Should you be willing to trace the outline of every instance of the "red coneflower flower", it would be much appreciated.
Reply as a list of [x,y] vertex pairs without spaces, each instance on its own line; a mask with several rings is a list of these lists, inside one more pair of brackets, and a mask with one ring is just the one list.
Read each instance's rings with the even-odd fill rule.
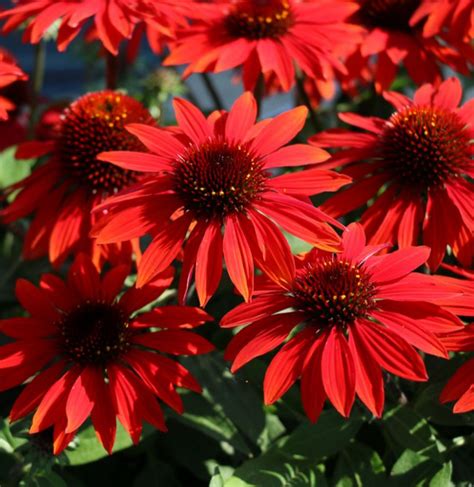
[[[57,46],[60,51],[64,51],[72,40],[77,36],[85,25],[93,18],[93,24],[89,30],[89,36],[98,38],[106,49],[113,54],[117,54],[120,43],[125,39],[131,38],[138,23],[143,21],[151,33],[150,38],[160,33],[165,36],[172,36],[172,30],[178,25],[183,25],[185,21],[183,14],[184,2],[189,3],[189,0],[162,0],[155,2],[147,0],[14,0],[15,6],[0,13],[0,19],[8,18],[2,30],[7,33],[19,27],[23,22],[28,22],[23,38],[25,42],[37,44],[54,22],[60,21],[57,39]],[[156,39],[151,44],[158,43]]]
[[243,66],[243,80],[245,89],[252,90],[255,86],[260,73],[267,75],[274,73],[284,91],[288,91],[294,84],[295,74],[294,63],[310,77],[323,80],[331,75],[333,66],[345,73],[345,68],[335,54],[335,46],[347,46],[359,39],[360,29],[344,22],[358,7],[354,2],[321,0],[303,3],[297,0],[239,0],[219,3],[210,7],[204,4],[194,7],[192,26],[176,31],[176,43],[172,43],[170,55],[164,63],[169,65],[188,64],[185,75],[195,72],[219,72],[240,66]]
[[[264,398],[266,405],[275,402],[300,378],[303,407],[310,420],[316,421],[327,397],[342,416],[348,416],[357,395],[374,415],[381,416],[384,404],[384,391],[382,369],[406,379],[414,381],[426,381],[427,375],[422,359],[414,349],[445,358],[449,356],[438,335],[462,329],[463,325],[455,315],[432,303],[436,298],[449,298],[452,292],[435,283],[431,276],[411,272],[426,262],[429,252],[427,247],[411,247],[381,256],[376,255],[385,245],[366,246],[364,233],[360,224],[351,224],[343,235],[343,251],[339,255],[314,249],[296,262],[297,268],[291,281],[284,285],[283,280],[265,284],[256,293],[254,301],[240,305],[222,318],[221,327],[232,327],[249,324],[229,342],[225,355],[231,361],[233,373],[254,358],[272,350],[291,337],[271,361],[264,378]],[[291,334],[297,325],[300,329],[297,334]]]
[[[24,279],[17,280],[16,296],[30,316],[0,320],[0,332],[16,340],[0,348],[0,390],[6,390],[19,385],[32,377],[15,402],[10,413],[10,420],[15,421],[35,411],[29,433],[36,433],[53,427],[54,453],[58,454],[67,446],[86,419],[90,416],[98,437],[105,449],[110,453],[114,445],[117,417],[136,444],[140,439],[143,420],[161,430],[166,431],[163,413],[156,396],[177,412],[182,413],[183,404],[174,387],[182,387],[198,392],[202,391],[199,384],[183,366],[162,354],[191,355],[210,352],[214,347],[206,340],[188,330],[213,319],[200,308],[169,306],[159,307],[149,312],[135,315],[136,311],[159,297],[173,279],[172,268],[142,289],[130,288],[121,297],[117,297],[129,272],[128,266],[114,267],[101,278],[89,258],[82,254],[75,259],[65,282],[53,274],[43,274],[39,288]],[[160,328],[160,331],[148,332],[149,327]]]
[[[461,48],[459,42],[449,45],[450,37],[445,34],[445,30],[452,31],[456,28],[456,24],[449,25],[445,24],[445,29],[432,29],[424,30],[425,22],[419,14],[419,9],[423,8],[427,0],[358,0],[360,8],[351,20],[367,29],[367,35],[358,48],[362,56],[358,58],[360,63],[365,64],[370,63],[372,55],[377,55],[375,74],[375,88],[380,92],[389,88],[397,73],[399,68],[402,64],[417,85],[428,83],[439,84],[442,79],[440,65],[446,65],[459,72],[467,74],[469,72],[467,62],[474,60],[474,52],[467,41]],[[355,75],[361,70],[362,66],[354,70]]]
[[145,284],[172,262],[187,238],[181,277],[180,296],[183,300],[191,278],[195,272],[197,294],[203,307],[215,291],[220,281],[224,256],[230,278],[247,301],[253,292],[254,263],[271,273],[277,262],[285,262],[290,254],[289,245],[272,220],[292,234],[326,250],[339,247],[340,238],[326,222],[341,226],[309,203],[308,196],[319,192],[335,190],[349,181],[348,177],[316,168],[271,178],[271,168],[314,164],[327,159],[329,155],[324,151],[301,144],[284,147],[303,128],[308,110],[302,106],[255,125],[257,107],[254,97],[247,92],[236,101],[230,112],[214,112],[208,119],[193,105],[183,99],[175,99],[174,103],[179,129],[172,132],[137,124],[127,126],[154,155],[121,151],[98,156],[128,170],[162,173],[143,180],[140,187],[106,201],[99,209],[108,213],[99,221],[95,232],[99,243],[115,242],[137,237],[152,231],[154,237],[138,266],[138,286]]
[[[5,50],[0,48],[0,89],[4,92],[5,88],[11,86],[13,83],[26,80],[28,77],[17,64],[14,58]],[[15,105],[8,95],[2,93],[0,96],[0,120],[4,120],[8,119],[8,112],[15,109]]]
[[431,269],[436,269],[443,259],[447,244],[452,248],[454,255],[466,266],[471,266],[473,255],[473,186],[468,177],[474,176],[474,166],[472,161],[474,129],[473,120],[473,100],[458,108],[462,93],[461,83],[454,77],[442,83],[437,90],[431,85],[425,85],[416,92],[412,101],[400,93],[388,92],[383,95],[397,110],[387,121],[376,117],[364,117],[351,113],[339,114],[342,121],[366,130],[363,134],[341,129],[329,130],[313,136],[309,141],[318,146],[345,148],[335,155],[329,166],[345,166],[343,172],[353,177],[354,183],[349,189],[329,198],[322,206],[323,210],[336,217],[341,216],[375,198],[374,203],[366,210],[361,219],[371,243],[391,242],[401,247],[416,245],[423,225],[423,242],[433,249],[428,262]]
[[[91,212],[104,198],[138,181],[139,175],[96,159],[96,155],[105,150],[147,150],[144,146],[124,129],[124,125],[131,122],[151,124],[155,123],[148,111],[136,100],[126,95],[111,91],[102,91],[85,95],[74,102],[65,110],[57,126],[49,131],[55,138],[23,143],[18,149],[17,158],[30,158],[50,154],[49,161],[37,168],[30,176],[7,189],[11,193],[18,191],[16,198],[9,206],[0,211],[0,218],[7,224],[33,213],[34,218],[24,241],[24,256],[28,259],[46,255],[55,266],[61,264],[67,256],[76,251],[83,251],[93,256],[94,261],[98,266],[103,259],[115,261],[130,258],[133,247],[129,244],[98,247],[88,236],[94,220]],[[140,252],[137,244],[134,251]]]

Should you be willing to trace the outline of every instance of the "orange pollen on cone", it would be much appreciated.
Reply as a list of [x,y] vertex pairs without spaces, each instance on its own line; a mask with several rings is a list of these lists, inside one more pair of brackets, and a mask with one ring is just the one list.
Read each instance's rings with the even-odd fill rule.
[[122,169],[109,163],[97,160],[96,155],[105,151],[145,151],[144,147],[138,139],[124,129],[126,124],[133,123],[155,124],[149,112],[136,100],[126,95],[116,92],[107,90],[85,95],[74,102],[64,111],[59,129],[58,146],[58,156],[68,176],[73,178],[77,183],[89,189],[92,194],[101,193],[110,194],[118,191],[137,181],[138,177],[137,173]]
[[411,17],[420,5],[420,0],[360,0],[361,6],[358,14],[363,24],[373,28],[377,27],[390,30],[404,31],[408,31],[412,30],[409,24]]
[[269,174],[264,170],[262,161],[245,146],[237,144],[230,144],[224,140],[214,139],[198,146],[193,145],[175,162],[174,181],[174,190],[182,198],[186,210],[191,211],[199,218],[210,219],[220,219],[232,213],[244,212],[265,188],[265,183]]
[[370,280],[370,275],[362,268],[347,261],[339,260],[335,258],[320,258],[307,262],[297,273],[291,292],[298,304],[296,308],[306,313],[308,317],[308,323],[316,326],[321,329],[327,328],[335,325],[344,329],[351,324],[358,318],[366,317],[371,310],[375,308],[375,299],[376,287]]
[[241,0],[232,9],[226,18],[226,26],[229,33],[234,37],[242,37],[254,40],[265,38],[276,38],[285,34],[293,24],[294,20],[289,1],[285,0]]
[[57,324],[61,337],[63,352],[72,360],[80,364],[104,365],[116,359],[129,348],[129,329],[128,318],[119,306],[98,300],[84,302],[68,313]]
[[426,106],[412,106],[395,113],[389,120],[383,133],[380,138],[378,150],[382,160],[386,162],[388,169],[393,171],[395,177],[403,184],[409,184],[421,190],[442,185],[447,178],[454,177],[460,174],[470,161],[470,140],[464,124],[457,114],[436,107]]

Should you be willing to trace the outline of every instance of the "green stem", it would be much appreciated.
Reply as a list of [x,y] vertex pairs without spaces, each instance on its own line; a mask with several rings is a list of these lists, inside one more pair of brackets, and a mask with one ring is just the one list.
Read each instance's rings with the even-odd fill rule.
[[219,94],[215,88],[208,74],[206,73],[201,73],[202,78],[207,89],[212,99],[216,109],[220,110],[224,109],[224,104]]
[[304,75],[300,72],[296,74],[296,84],[299,97],[302,103],[308,108],[310,120],[313,128],[316,132],[320,130],[320,126],[315,112],[312,106],[311,101],[305,89],[304,84]]
[[32,90],[30,108],[30,116],[28,132],[31,138],[34,134],[34,129],[36,121],[39,102],[43,84],[45,71],[46,49],[46,44],[42,40],[36,45],[35,52],[34,67],[32,77]]

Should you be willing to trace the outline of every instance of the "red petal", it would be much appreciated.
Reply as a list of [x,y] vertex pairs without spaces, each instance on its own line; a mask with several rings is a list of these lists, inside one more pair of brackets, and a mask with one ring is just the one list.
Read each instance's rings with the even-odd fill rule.
[[308,196],[317,194],[323,192],[335,191],[351,182],[351,178],[342,174],[337,173],[333,171],[321,169],[310,169],[301,172],[285,174],[269,180],[267,183],[269,187],[274,188],[279,192],[297,195],[304,195]]
[[375,282],[381,283],[400,279],[424,264],[428,259],[430,252],[429,248],[425,246],[409,247],[401,249],[379,258],[376,265],[370,267],[371,279]]
[[357,326],[353,327],[352,332],[357,335],[358,341],[363,341],[370,352],[375,361],[388,371],[394,374],[409,380],[418,381],[424,381],[428,378],[424,364],[421,358],[409,344],[395,333],[376,324],[365,320],[359,320]]
[[154,173],[171,170],[173,168],[169,163],[169,159],[164,157],[159,157],[155,155],[141,152],[125,151],[112,151],[99,153],[96,157],[99,160],[109,162],[119,167],[133,171]]
[[[381,417],[384,405],[384,385],[382,373],[380,366],[372,357],[363,340],[359,339],[357,333],[352,333],[353,327],[349,329],[349,347],[351,351],[354,363],[356,378],[356,392],[361,400],[376,417]],[[353,326],[358,326],[357,323]]]
[[170,158],[170,160],[175,160],[178,155],[184,152],[185,148],[178,138],[162,129],[142,124],[130,124],[126,126],[126,130],[137,137],[150,151],[161,156],[162,155]]
[[132,340],[135,343],[166,353],[177,355],[194,355],[207,353],[213,350],[214,346],[207,340],[199,335],[187,331],[177,330],[165,330],[163,331],[147,333],[135,336]]
[[286,167],[300,166],[318,163],[325,161],[330,158],[330,154],[324,150],[313,146],[302,144],[294,144],[289,146],[280,148],[276,151],[271,153],[264,158],[265,168]]
[[40,402],[45,394],[56,381],[60,375],[65,365],[64,361],[60,361],[36,376],[23,390],[16,400],[10,412],[9,418],[11,422],[13,422],[29,414]]
[[94,406],[91,413],[91,419],[96,432],[97,437],[107,452],[111,455],[115,439],[116,431],[116,414],[111,395],[111,387],[102,380],[96,382],[94,392]]
[[66,407],[67,425],[64,433],[74,433],[83,423],[87,419],[93,408],[94,404],[96,383],[104,380],[101,369],[92,367],[85,367],[72,386],[66,402]]
[[293,306],[295,302],[294,297],[279,295],[259,296],[250,303],[244,303],[238,306],[226,314],[222,319],[220,323],[220,327],[233,327],[245,324],[251,323],[267,316],[269,316],[278,311],[282,311]]
[[0,320],[0,331],[5,335],[13,338],[30,339],[50,336],[56,334],[58,331],[57,327],[52,325],[50,321],[31,318],[23,318],[12,318]]
[[394,332],[407,342],[417,348],[427,353],[444,358],[448,358],[448,354],[446,348],[436,336],[428,330],[424,329],[422,325],[416,320],[412,320],[407,316],[403,315],[403,311],[399,313],[383,310],[382,312],[372,311],[372,315],[381,323]]
[[302,369],[306,354],[314,339],[314,330],[307,328],[291,339],[282,347],[272,360],[266,372],[263,385],[264,391],[264,404],[271,404],[280,398],[294,383],[301,374]]
[[253,291],[254,281],[254,266],[252,254],[246,236],[242,230],[237,216],[233,215],[229,215],[225,221],[225,226],[223,242],[223,252],[227,270],[231,280],[234,284],[241,295],[244,297],[245,301],[249,301]]
[[193,328],[201,325],[208,321],[213,321],[213,317],[200,308],[185,306],[162,306],[164,307],[155,308],[150,312],[138,315],[133,322],[133,326],[141,326],[148,327],[150,326],[162,328]]
[[446,384],[440,396],[440,402],[444,403],[456,400],[460,397],[473,385],[474,367],[474,358],[469,360],[461,366],[458,369]]
[[293,139],[302,129],[305,123],[308,112],[306,107],[300,106],[279,115],[270,121],[254,139],[251,143],[251,147],[260,155],[267,155],[283,146]]
[[229,113],[226,122],[226,136],[229,140],[240,141],[244,139],[251,127],[255,124],[257,113],[257,105],[254,97],[251,92],[246,92],[236,100]]
[[325,391],[329,399],[339,413],[345,417],[349,416],[355,397],[355,372],[354,365],[350,349],[344,336],[337,326],[333,326],[323,350],[321,366],[324,371],[323,376],[323,382]]
[[283,342],[294,327],[298,324],[304,321],[304,315],[300,313],[287,313],[268,317],[254,323],[242,330],[229,342],[225,354],[225,359],[233,361],[230,371],[234,372],[254,358],[264,354],[272,350]]
[[91,299],[101,299],[101,286],[99,274],[90,257],[85,254],[79,254],[75,259],[68,272],[68,286],[77,292],[84,300]]
[[220,222],[212,221],[208,225],[204,233],[196,255],[195,274],[196,289],[198,296],[200,305],[204,307],[215,292],[219,284],[222,273],[223,242]]
[[197,145],[199,145],[209,139],[213,135],[210,127],[206,119],[200,110],[195,106],[186,100],[179,98],[175,98],[173,102],[177,121],[179,126],[192,141]]
[[341,255],[341,259],[346,259],[352,261],[361,254],[365,247],[366,243],[366,239],[364,230],[362,226],[358,223],[351,223],[344,232],[342,236],[343,251]]
[[21,278],[17,280],[15,290],[15,295],[22,306],[33,318],[37,318],[52,322],[56,321],[60,317],[54,305],[50,300],[47,294],[44,290],[39,289],[28,281]]
[[315,340],[305,359],[301,379],[301,397],[304,409],[311,422],[316,422],[320,415],[326,399],[326,395],[323,384],[321,367],[322,355],[327,337],[327,333],[321,333]]
[[114,267],[104,275],[101,285],[101,290],[102,298],[107,302],[113,302],[121,290],[123,286],[125,280],[130,272],[130,265],[121,265]]
[[156,276],[163,271],[173,262],[181,248],[193,216],[189,214],[185,214],[175,220],[164,224],[144,253],[138,267],[137,287],[140,288],[149,282]]

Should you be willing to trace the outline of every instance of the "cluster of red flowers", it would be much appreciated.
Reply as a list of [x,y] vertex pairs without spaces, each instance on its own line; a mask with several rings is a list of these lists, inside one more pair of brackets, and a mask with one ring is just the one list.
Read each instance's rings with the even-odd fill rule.
[[[116,417],[138,443],[143,420],[165,431],[164,416],[157,398],[179,413],[184,409],[176,387],[199,391],[201,387],[185,367],[162,354],[192,355],[210,352],[214,346],[190,329],[213,320],[203,309],[218,289],[224,268],[244,303],[226,313],[219,325],[224,328],[246,325],[231,340],[225,352],[232,371],[283,344],[268,366],[263,385],[265,404],[274,403],[300,378],[302,404],[309,419],[316,421],[327,398],[343,416],[348,416],[357,396],[377,418],[384,408],[384,371],[414,382],[428,379],[421,352],[447,359],[452,351],[474,351],[474,333],[464,320],[474,316],[473,259],[474,101],[461,104],[462,88],[458,78],[441,79],[442,65],[463,73],[474,59],[471,41],[473,30],[472,1],[428,0],[239,0],[198,2],[190,0],[18,0],[0,15],[5,33],[26,24],[23,40],[36,44],[58,20],[57,45],[63,51],[85,26],[88,40],[99,40],[110,55],[117,55],[122,41],[135,53],[144,31],[156,53],[166,44],[169,50],[165,65],[187,64],[184,77],[197,72],[217,72],[240,67],[245,91],[228,111],[218,110],[207,115],[185,99],[174,99],[175,127],[160,127],[143,105],[125,93],[109,90],[86,94],[69,105],[37,139],[19,144],[16,158],[39,158],[41,162],[28,177],[4,189],[9,200],[0,211],[3,225],[32,216],[22,250],[26,260],[46,256],[56,269],[74,257],[64,280],[51,273],[43,275],[38,287],[20,278],[15,289],[18,300],[29,316],[0,320],[0,332],[13,340],[0,348],[0,391],[27,383],[11,409],[11,421],[33,414],[31,433],[53,428],[55,454],[64,450],[89,416],[101,442],[110,453],[114,444]],[[298,83],[310,106],[333,93],[336,81],[349,94],[370,82],[394,108],[388,119],[341,112],[340,120],[363,130],[331,129],[313,135],[307,143],[292,143],[305,124],[309,109],[301,106],[257,123],[258,102],[252,93],[266,88],[287,91]],[[457,401],[455,413],[474,409],[473,360],[462,366],[443,391],[441,401]],[[418,88],[412,98],[388,89],[402,64]],[[147,306],[172,285],[176,260],[180,267],[177,306]],[[25,78],[24,74],[7,55],[0,57],[0,87]],[[457,278],[434,274],[449,254],[464,268]],[[311,244],[312,251],[293,256],[285,233]],[[137,282],[122,294],[123,282],[136,264]],[[317,208],[309,197],[335,191]],[[0,96],[0,118],[14,105]],[[194,288],[201,308],[185,305]],[[352,223],[351,212],[363,208],[360,223]],[[152,238],[144,249],[140,240],[145,234]],[[281,168],[304,168],[283,173]]]

